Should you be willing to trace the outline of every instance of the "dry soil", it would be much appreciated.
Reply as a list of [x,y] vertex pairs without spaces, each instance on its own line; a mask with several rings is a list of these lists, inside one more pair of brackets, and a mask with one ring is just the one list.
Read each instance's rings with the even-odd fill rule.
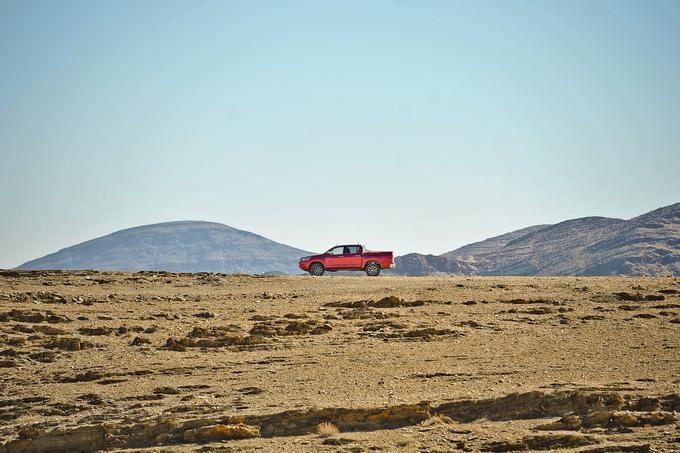
[[0,271],[0,453],[14,452],[123,450],[184,451],[510,451],[533,450],[601,452],[679,451],[680,442],[680,278],[391,277],[301,276],[291,277],[205,274]]

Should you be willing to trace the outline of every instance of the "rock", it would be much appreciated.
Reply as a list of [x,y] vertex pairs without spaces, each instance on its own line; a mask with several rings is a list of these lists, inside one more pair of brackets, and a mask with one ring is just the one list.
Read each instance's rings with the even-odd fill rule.
[[36,361],[44,363],[50,363],[55,361],[57,354],[53,351],[42,351],[29,354],[29,358]]
[[33,327],[34,331],[42,333],[46,335],[52,336],[61,335],[65,335],[68,333],[66,330],[58,328],[48,325],[37,325]]
[[106,326],[101,326],[99,327],[83,327],[78,329],[80,333],[84,335],[95,336],[100,336],[109,335],[113,333],[113,329]]
[[185,442],[206,443],[227,440],[250,438],[258,437],[260,433],[260,428],[256,426],[251,426],[243,424],[223,425],[219,424],[217,425],[207,426],[185,431],[183,437]]
[[523,441],[530,450],[552,450],[560,448],[573,448],[581,446],[590,445],[598,443],[597,439],[591,436],[586,436],[575,434],[545,434],[547,435],[530,436],[524,437]]
[[89,342],[78,339],[80,338],[66,337],[60,337],[58,338],[52,339],[44,343],[43,346],[49,349],[58,349],[72,351],[79,351],[85,349],[92,348],[93,344]]
[[137,448],[153,446],[170,440],[180,426],[177,421],[171,418],[164,418],[143,423],[139,423],[119,429],[114,434],[114,438],[110,443],[121,448]]
[[325,422],[331,423],[344,432],[361,430],[392,429],[420,423],[430,418],[430,407],[428,403],[401,405],[382,408],[356,409],[337,408],[315,409],[304,411],[295,410],[269,415],[245,417],[245,424],[260,426],[262,437],[300,435],[309,434],[317,432],[318,424]]
[[595,444],[599,442],[594,437],[575,434],[545,434],[547,435],[527,436],[519,440],[509,440],[492,442],[484,446],[484,451],[499,452],[505,452],[531,450],[552,450],[564,448],[574,448],[582,446]]
[[461,333],[454,330],[448,329],[424,328],[408,331],[403,333],[403,337],[408,338],[422,338],[429,339],[434,337],[443,336],[454,335],[458,335]]
[[283,316],[283,317],[287,319],[305,319],[309,318],[309,315],[305,314],[298,314],[292,313],[288,313]]
[[56,430],[47,432],[38,430],[24,431],[19,439],[6,443],[5,448],[7,453],[84,453],[97,451],[105,448],[105,431],[103,427],[99,426],[87,426],[68,430]]
[[521,451],[529,449],[524,442],[515,440],[505,440],[503,441],[494,441],[487,444],[483,447],[483,451],[498,452],[506,452]]
[[240,333],[242,329],[237,325],[230,325],[228,326],[220,326],[200,327],[196,327],[187,335],[188,337],[197,338],[216,337],[229,336],[235,333]]
[[637,413],[628,411],[593,411],[581,417],[583,426],[587,428],[601,427],[610,428],[620,428],[641,426],[648,425],[660,425],[676,423],[677,419],[672,413],[668,412]]
[[582,422],[579,416],[575,415],[569,415],[555,422],[550,423],[537,426],[535,429],[540,430],[578,430],[582,427]]
[[179,352],[183,352],[186,351],[186,347],[179,342],[179,341],[172,338],[168,338],[166,342],[165,347],[166,349]]
[[376,308],[386,308],[405,307],[420,306],[424,305],[424,301],[405,301],[395,296],[388,296],[376,301],[372,301],[367,304],[370,306]]
[[103,398],[99,395],[95,393],[89,393],[87,394],[82,395],[77,399],[82,400],[83,400],[87,402],[92,405],[99,406],[97,405],[101,405],[105,404]]
[[635,404],[631,409],[632,410],[642,412],[653,412],[662,410],[661,403],[659,399],[655,398],[641,397]]
[[[400,315],[396,313],[392,313],[388,314],[381,311],[377,310],[367,307],[359,307],[355,308],[346,310],[338,310],[338,314],[341,318],[346,320],[361,319],[385,319],[393,317],[399,317]],[[332,315],[327,315],[324,319],[337,319],[339,318]]]
[[277,336],[300,335],[305,335],[309,334],[316,335],[328,332],[333,329],[329,324],[325,324],[317,320],[309,320],[305,321],[295,320],[278,320],[276,321],[268,321],[255,324],[249,332],[251,336],[270,337]]
[[425,304],[425,301],[420,300],[412,301],[406,301],[395,296],[391,295],[378,300],[364,300],[349,302],[331,302],[324,305],[329,307],[352,308],[362,308],[366,307],[381,308],[387,308],[410,307],[421,306]]
[[580,414],[600,410],[618,410],[624,406],[624,401],[621,395],[613,393],[590,393],[578,391],[569,391],[550,393],[536,391],[524,393],[516,393],[501,397],[478,400],[463,400],[444,403],[436,408],[437,413],[449,416],[453,420],[467,423],[484,417],[492,421],[515,419],[528,419],[560,416],[573,413]]
[[216,317],[215,316],[215,314],[208,311],[202,311],[204,312],[199,312],[194,314],[193,316],[199,318],[207,319]]
[[164,387],[158,387],[153,390],[153,393],[158,394],[179,394],[180,392],[179,390],[173,387],[169,387],[168,386]]
[[603,427],[609,425],[613,411],[606,411],[602,410],[600,411],[594,411],[584,415],[582,421],[584,426],[588,428],[597,427]]
[[549,307],[535,307],[537,308],[532,308],[525,311],[525,313],[530,314],[536,315],[549,314],[555,313],[555,310]]
[[353,439],[337,437],[330,437],[332,438],[327,438],[322,441],[322,445],[337,446],[347,445],[349,444],[357,442]]
[[601,447],[591,448],[582,450],[578,453],[650,453],[652,450],[650,444],[640,444],[636,445],[612,445]]
[[149,339],[137,336],[137,337],[134,338],[130,344],[132,346],[141,346],[146,344],[150,344],[151,342]]
[[618,300],[627,301],[642,301],[644,300],[644,296],[642,294],[638,293],[634,293],[634,294],[626,292],[618,292],[613,294]]
[[12,320],[20,322],[35,323],[40,323],[44,321],[51,323],[64,323],[71,322],[71,320],[64,316],[57,315],[51,311],[44,312],[36,311],[25,311],[14,309],[6,313],[0,313],[0,322],[6,322]]
[[104,377],[110,376],[110,374],[99,371],[89,370],[82,373],[79,373],[73,376],[67,376],[59,378],[58,382],[64,383],[87,382],[94,381],[100,379]]
[[178,351],[185,351],[187,347],[212,348],[216,348],[230,346],[249,346],[263,344],[269,341],[261,336],[248,335],[247,336],[231,334],[229,329],[217,328],[206,328],[196,327],[188,334],[187,338],[177,340],[169,337],[164,348],[171,350]]

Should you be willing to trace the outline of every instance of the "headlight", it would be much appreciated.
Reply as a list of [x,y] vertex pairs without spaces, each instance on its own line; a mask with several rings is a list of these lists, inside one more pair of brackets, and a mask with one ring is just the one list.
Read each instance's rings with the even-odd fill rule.
[[300,257],[300,262],[308,261],[311,258],[309,257],[302,257],[301,259]]

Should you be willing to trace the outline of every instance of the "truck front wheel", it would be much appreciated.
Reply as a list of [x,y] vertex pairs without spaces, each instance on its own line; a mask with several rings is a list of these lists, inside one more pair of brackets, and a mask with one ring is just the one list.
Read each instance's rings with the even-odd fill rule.
[[378,263],[374,262],[370,262],[365,266],[365,271],[368,276],[378,276],[380,273],[380,267]]
[[309,273],[314,276],[322,276],[324,273],[324,266],[320,263],[314,263],[310,266],[309,271]]

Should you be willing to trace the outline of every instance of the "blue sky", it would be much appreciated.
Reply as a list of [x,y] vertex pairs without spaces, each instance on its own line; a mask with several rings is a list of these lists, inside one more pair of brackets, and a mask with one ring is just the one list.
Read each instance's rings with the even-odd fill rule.
[[361,1],[16,1],[0,0],[0,188],[3,198],[0,244],[0,267],[11,267],[58,249],[126,227],[171,220],[196,219],[220,222],[315,252],[357,238],[371,248],[407,252],[442,253],[467,243],[526,226],[591,215],[628,218],[680,199],[680,1],[497,1],[491,2]]

